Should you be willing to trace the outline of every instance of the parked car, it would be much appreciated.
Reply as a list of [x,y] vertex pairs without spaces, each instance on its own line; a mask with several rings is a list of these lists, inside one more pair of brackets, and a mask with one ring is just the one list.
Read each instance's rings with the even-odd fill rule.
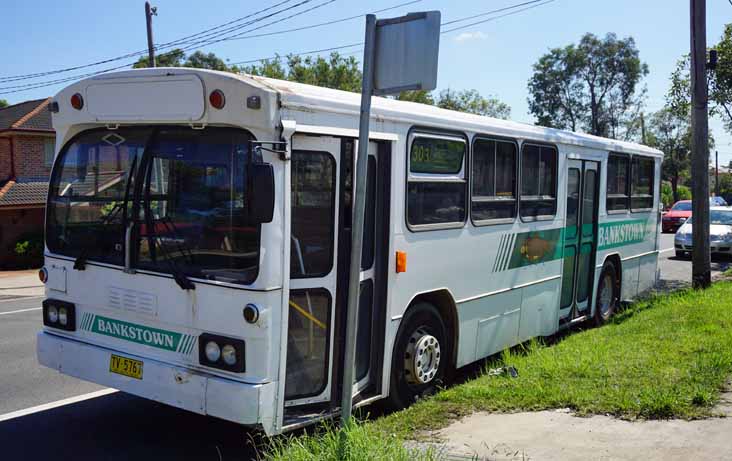
[[[732,208],[728,207],[712,207],[710,210],[710,252],[713,254],[732,254]],[[693,217],[689,217],[676,233],[674,240],[675,253],[677,257],[683,257],[691,254],[692,250],[692,231]]]
[[716,206],[727,207],[728,203],[722,197],[718,196],[714,196],[710,197],[710,206]]
[[692,214],[692,204],[691,200],[682,200],[675,203],[668,212],[665,213],[662,218],[662,232],[676,232]]

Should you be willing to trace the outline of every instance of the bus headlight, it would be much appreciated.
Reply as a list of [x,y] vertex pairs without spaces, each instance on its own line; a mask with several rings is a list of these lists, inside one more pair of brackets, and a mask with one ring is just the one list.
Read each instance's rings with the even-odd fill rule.
[[47,320],[51,323],[57,323],[58,319],[58,309],[54,306],[49,306],[47,312],[47,316],[46,314]]
[[205,333],[200,335],[198,339],[199,349],[199,363],[204,366],[240,373],[245,372],[245,343],[243,340],[230,338],[212,334]]
[[58,310],[58,320],[61,325],[66,326],[68,323],[68,312],[66,308],[61,306]]
[[232,345],[226,344],[223,348],[221,353],[223,360],[227,365],[231,366],[235,365],[236,361],[236,349]]
[[63,301],[51,299],[47,299],[42,302],[43,310],[43,325],[51,327],[71,331],[75,331],[75,305],[71,303]]
[[221,355],[221,350],[218,344],[213,341],[209,341],[205,347],[205,351],[206,359],[210,362],[214,362],[214,363],[218,361]]

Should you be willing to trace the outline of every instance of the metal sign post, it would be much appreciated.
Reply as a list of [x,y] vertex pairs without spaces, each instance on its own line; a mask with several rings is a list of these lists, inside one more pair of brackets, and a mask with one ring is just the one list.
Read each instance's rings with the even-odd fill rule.
[[343,427],[347,426],[351,420],[355,361],[355,349],[360,291],[360,275],[366,192],[366,180],[371,101],[373,94],[391,94],[409,90],[433,90],[436,86],[440,25],[440,12],[413,13],[402,17],[377,21],[375,15],[366,15],[366,25],[358,151],[353,178],[355,188],[352,218],[352,232],[346,326],[341,412]]

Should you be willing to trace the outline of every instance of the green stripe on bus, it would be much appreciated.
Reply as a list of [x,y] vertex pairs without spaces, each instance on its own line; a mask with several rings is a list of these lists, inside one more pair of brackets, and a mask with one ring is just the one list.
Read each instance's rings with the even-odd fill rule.
[[[553,261],[562,258],[565,239],[569,230],[574,230],[575,226],[564,228],[557,228],[519,233],[504,234],[500,240],[494,264],[494,272],[498,272]],[[607,222],[598,225],[597,244],[597,251],[644,242],[653,232],[655,227],[649,219],[628,220]],[[586,224],[579,230],[585,235],[590,232],[591,224]]]

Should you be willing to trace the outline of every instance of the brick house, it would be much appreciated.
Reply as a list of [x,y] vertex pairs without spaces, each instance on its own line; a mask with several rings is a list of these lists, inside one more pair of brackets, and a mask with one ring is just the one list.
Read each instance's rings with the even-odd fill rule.
[[14,250],[18,238],[32,233],[43,234],[45,204],[54,152],[55,132],[52,127],[51,116],[48,107],[51,98],[23,102],[0,109],[0,267],[12,267],[18,263]]

